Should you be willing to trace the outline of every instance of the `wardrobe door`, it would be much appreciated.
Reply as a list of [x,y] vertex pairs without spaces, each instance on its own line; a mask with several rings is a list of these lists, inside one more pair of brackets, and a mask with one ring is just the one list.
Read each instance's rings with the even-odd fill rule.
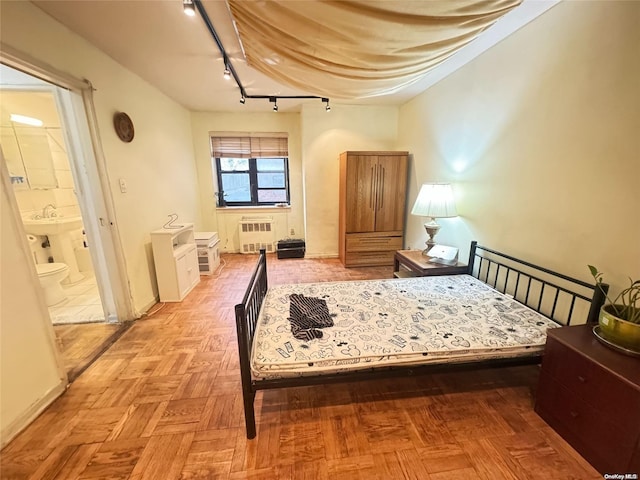
[[377,163],[377,157],[368,155],[353,155],[349,154],[347,158],[346,179],[346,203],[345,207],[346,233],[353,233],[374,231],[376,220],[377,175],[379,167]]
[[405,194],[407,177],[408,159],[407,155],[386,155],[378,157],[377,174],[377,196],[375,218],[375,231],[382,232],[403,231],[404,223],[405,201]]

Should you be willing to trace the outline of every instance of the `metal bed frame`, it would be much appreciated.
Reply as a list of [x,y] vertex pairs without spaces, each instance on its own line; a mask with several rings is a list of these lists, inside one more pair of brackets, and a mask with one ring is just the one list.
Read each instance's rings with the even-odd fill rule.
[[[467,273],[540,313],[561,325],[571,325],[576,310],[576,302],[585,302],[590,305],[586,323],[596,323],[609,285],[596,286],[479,245],[474,240],[471,244]],[[396,377],[455,370],[531,364],[540,363],[541,355],[464,362],[460,363],[383,367],[348,372],[291,378],[269,379],[254,379],[251,374],[250,359],[253,339],[262,303],[268,289],[266,251],[262,249],[242,302],[235,307],[237,334],[247,439],[256,437],[254,402],[256,393],[260,390]]]

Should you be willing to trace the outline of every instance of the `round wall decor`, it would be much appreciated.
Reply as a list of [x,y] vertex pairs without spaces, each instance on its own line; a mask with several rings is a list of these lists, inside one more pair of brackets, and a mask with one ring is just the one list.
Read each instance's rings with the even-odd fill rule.
[[131,119],[126,113],[122,112],[118,112],[113,116],[114,127],[116,132],[118,136],[122,141],[127,143],[132,141],[134,137],[134,127]]

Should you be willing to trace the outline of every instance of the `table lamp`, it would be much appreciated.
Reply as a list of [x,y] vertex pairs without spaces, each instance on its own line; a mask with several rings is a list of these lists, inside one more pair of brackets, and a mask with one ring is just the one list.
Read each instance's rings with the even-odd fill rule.
[[453,196],[453,192],[450,184],[442,183],[428,183],[422,185],[412,210],[411,213],[416,216],[429,217],[430,219],[424,226],[429,238],[426,242],[427,248],[421,253],[428,255],[429,250],[436,245],[434,238],[441,226],[434,220],[437,218],[448,218],[458,216],[456,209]]

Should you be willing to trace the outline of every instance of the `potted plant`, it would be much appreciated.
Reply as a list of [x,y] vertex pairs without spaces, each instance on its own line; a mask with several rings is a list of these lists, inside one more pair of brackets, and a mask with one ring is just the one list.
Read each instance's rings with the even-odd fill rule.
[[[596,334],[617,346],[635,353],[640,354],[640,280],[630,280],[630,285],[624,289],[612,300],[605,290],[601,288],[608,302],[601,309],[599,317],[599,330]],[[598,271],[596,267],[589,265],[589,269],[599,288],[602,283],[602,273]]]

